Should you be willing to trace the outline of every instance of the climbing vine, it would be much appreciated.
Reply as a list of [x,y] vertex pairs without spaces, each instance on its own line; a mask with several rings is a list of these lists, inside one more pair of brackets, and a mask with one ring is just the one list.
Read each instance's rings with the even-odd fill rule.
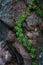
[[33,2],[36,7],[35,10],[36,14],[37,14],[41,17],[43,17],[43,2],[42,2],[39,0],[34,0]]
[[31,60],[32,59],[36,59],[32,62],[32,65],[38,65],[38,61],[36,60],[37,56],[35,52],[36,52],[36,49],[33,45],[32,41],[28,41],[27,37],[23,34],[23,32],[22,25],[25,20],[27,17],[28,16],[30,15],[31,9],[33,9],[37,12],[35,13],[42,15],[43,12],[39,9],[38,8],[35,4],[30,4],[25,11],[26,12],[23,12],[20,16],[19,20],[16,20],[15,27],[14,28],[16,31],[17,40],[22,43],[23,47],[26,48],[26,51],[27,49],[30,55]]

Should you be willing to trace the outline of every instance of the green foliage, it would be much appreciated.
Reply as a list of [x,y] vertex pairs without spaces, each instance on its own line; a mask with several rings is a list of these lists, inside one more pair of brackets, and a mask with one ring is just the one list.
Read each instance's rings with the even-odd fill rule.
[[30,11],[28,6],[25,13],[26,13],[26,16],[29,16],[30,15]]
[[43,2],[42,2],[39,0],[34,0],[34,2],[37,6],[42,7],[43,7]]
[[40,48],[40,52],[43,52],[43,48]]
[[39,62],[36,61],[32,62],[32,65],[38,65],[38,63]]
[[31,49],[31,53],[35,53],[36,50],[33,46]]
[[34,53],[30,53],[30,58],[33,58],[31,59],[36,58],[36,54]]
[[37,14],[42,17],[43,17],[43,11],[39,9],[41,8],[39,7],[43,7],[43,2],[42,2],[39,0],[34,0],[35,8],[33,7],[35,10],[36,14]]
[[39,16],[43,16],[43,11],[41,11],[38,7],[36,10],[36,14],[41,15]]

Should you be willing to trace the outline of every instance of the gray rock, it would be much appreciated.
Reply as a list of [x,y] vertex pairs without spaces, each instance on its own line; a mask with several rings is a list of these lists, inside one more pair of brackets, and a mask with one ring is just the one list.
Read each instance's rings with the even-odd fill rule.
[[19,19],[20,14],[25,11],[26,6],[25,5],[23,2],[24,1],[20,1],[16,3],[12,1],[13,5],[12,3],[12,8],[11,10],[10,0],[6,1],[4,0],[4,3],[2,0],[2,6],[0,10],[0,19],[5,23],[11,27],[13,27],[15,23],[14,18],[15,20]]
[[27,17],[26,21],[28,26],[30,27],[30,25],[36,26],[37,25],[41,23],[42,21],[43,20],[34,13],[36,12],[31,12],[30,16]]
[[4,63],[0,57],[0,65],[4,65]]
[[33,1],[31,0],[24,0],[25,4],[28,5]]
[[7,38],[8,30],[9,30],[0,20],[0,41],[4,40],[3,41]]

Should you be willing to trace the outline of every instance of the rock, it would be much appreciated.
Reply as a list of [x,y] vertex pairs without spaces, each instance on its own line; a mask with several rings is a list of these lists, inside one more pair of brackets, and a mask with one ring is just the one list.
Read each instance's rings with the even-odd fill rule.
[[[8,2],[4,0],[4,5],[1,7],[0,12],[0,20],[4,21],[3,22],[11,27],[13,27],[15,23],[15,20],[19,19],[20,14],[25,11],[25,9],[26,7],[24,2],[22,1],[18,1],[17,3],[13,2],[12,1],[13,4],[12,5],[13,7],[11,11],[10,0]],[[3,1],[2,2],[3,4]],[[5,4],[5,2],[6,2],[6,3]]]
[[39,32],[33,32],[33,38],[34,36],[37,37],[39,36]]
[[32,25],[34,26],[32,27],[34,27],[42,22],[42,19],[35,14],[35,12],[31,12],[30,16],[27,17],[26,22],[29,27]]
[[11,53],[10,55],[9,51],[6,51],[5,55],[5,59],[7,62],[10,61],[11,57]]
[[[1,58],[4,64],[3,65],[7,62],[9,62],[11,58],[11,55],[8,50],[5,49],[5,44],[2,40],[2,42],[0,42],[0,60]],[[0,62],[1,64],[1,60]]]
[[4,65],[4,63],[0,57],[0,65]]
[[13,45],[17,50],[23,57],[25,59],[30,59],[28,52],[23,48],[22,44],[19,44],[18,42],[14,42],[16,43],[13,43]]
[[31,39],[33,38],[33,33],[29,32],[26,33],[28,34],[26,34],[30,40]]
[[24,65],[31,65],[31,60],[27,59],[24,60]]
[[10,29],[8,33],[7,40],[8,40],[12,42],[15,42],[16,38],[14,33],[13,33]]
[[25,4],[28,5],[31,3],[31,0],[24,0]]
[[17,42],[13,43],[13,45],[22,56],[24,60],[24,65],[31,65],[31,60],[29,56],[29,53],[24,49],[26,48],[23,48],[22,44],[21,44]]
[[40,26],[40,28],[43,32],[43,22]]
[[16,20],[18,20],[21,14],[21,13],[25,12],[26,6],[24,2],[22,1],[18,1],[15,5],[15,13],[17,14],[14,15]]
[[0,20],[0,41],[5,41],[7,37],[8,33],[8,29],[9,30],[6,25],[4,25]]

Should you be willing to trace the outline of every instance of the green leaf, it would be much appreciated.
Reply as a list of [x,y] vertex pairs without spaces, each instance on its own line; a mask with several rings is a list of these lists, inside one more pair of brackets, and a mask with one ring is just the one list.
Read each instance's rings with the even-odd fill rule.
[[26,10],[26,16],[30,15],[30,13],[29,6]]
[[32,49],[30,48],[32,47],[28,46],[27,47],[28,52]]
[[22,38],[23,38],[23,33],[19,33],[19,37]]
[[16,36],[19,36],[19,32],[16,32]]
[[27,45],[31,47],[32,46],[32,42],[30,41],[26,43],[28,44]]
[[41,16],[43,16],[43,10],[42,12],[39,8],[38,10],[37,8],[36,13],[37,14]]
[[22,28],[21,28],[17,26],[15,26],[15,30],[19,32],[22,32]]
[[21,23],[22,22],[25,20],[26,16],[25,14],[21,14],[20,19]]
[[33,65],[38,65],[38,62],[37,61],[33,61],[32,64]]
[[23,38],[22,42],[24,43],[22,43],[25,48],[27,46],[26,41],[26,40],[27,39]]
[[21,26],[21,21],[19,20],[17,20],[15,24],[18,26]]
[[40,52],[43,52],[43,48],[40,48]]
[[18,37],[17,39],[20,43],[22,41],[21,38]]
[[32,53],[30,53],[30,58],[35,58],[36,56],[36,54]]
[[33,46],[31,49],[31,53],[35,53],[36,50]]

